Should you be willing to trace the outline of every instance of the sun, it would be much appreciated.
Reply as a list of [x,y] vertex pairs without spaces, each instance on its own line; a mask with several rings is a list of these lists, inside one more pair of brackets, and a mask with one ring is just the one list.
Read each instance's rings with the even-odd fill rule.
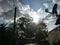
[[32,15],[33,21],[31,22],[37,23],[35,24],[39,23],[39,18],[41,18],[37,15]]
[[34,17],[32,22],[37,23],[35,24],[39,23],[39,19],[35,18]]
[[40,14],[33,10],[28,14],[32,17],[33,21],[31,22],[35,23],[39,23],[40,18]]

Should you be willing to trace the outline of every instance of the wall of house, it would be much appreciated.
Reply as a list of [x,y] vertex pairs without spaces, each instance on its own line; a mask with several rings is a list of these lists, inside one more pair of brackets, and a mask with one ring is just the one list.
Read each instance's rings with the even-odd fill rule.
[[48,33],[48,37],[49,43],[51,45],[53,45],[53,43],[58,43],[60,40],[60,27],[58,27],[52,30],[52,31]]

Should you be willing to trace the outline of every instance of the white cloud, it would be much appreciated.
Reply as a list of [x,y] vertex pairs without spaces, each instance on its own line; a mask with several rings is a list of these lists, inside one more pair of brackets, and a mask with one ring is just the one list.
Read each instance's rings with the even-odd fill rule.
[[[22,14],[25,14],[28,13],[30,11],[30,8],[29,5],[24,5],[22,6],[22,9],[21,8],[19,9]],[[21,10],[20,9],[21,9]]]
[[56,21],[56,19],[52,21],[47,24],[48,32],[49,32],[58,26],[60,25],[55,25]]
[[[14,13],[14,8],[12,6],[13,5],[13,0],[5,0],[0,2],[0,13],[2,13],[2,14],[0,14],[1,15],[5,16],[5,18],[3,19],[10,20],[10,18],[13,19],[13,16],[14,14],[13,13]],[[21,8],[20,4],[21,5],[20,2],[18,2],[17,0],[14,0],[14,1],[16,1],[16,5],[19,5],[19,8]],[[17,17],[21,16],[21,13],[19,12],[19,9],[17,9]],[[18,8],[18,7],[17,7]]]
[[[36,11],[35,11],[32,9],[31,9],[29,5],[23,5],[20,3],[19,2],[19,6],[18,6],[20,11],[22,15],[25,14],[23,15],[28,15],[32,17],[33,18],[33,22],[37,22],[36,23],[40,20],[41,17],[47,17],[45,16],[49,14],[43,13],[45,14],[40,14],[44,12],[43,11],[41,8]],[[55,17],[53,16],[54,17],[50,16],[49,15],[48,20],[46,18],[45,22],[47,25],[51,22],[55,21],[54,20],[53,18]],[[43,4],[46,8],[50,7],[48,5],[48,3],[43,3]],[[51,27],[49,26],[48,25],[48,29],[51,30],[50,27],[51,29],[52,25]],[[52,24],[53,26],[53,27],[56,25]],[[55,0],[52,1],[55,3]],[[51,25],[51,24],[50,23],[50,25]]]
[[60,5],[60,0],[52,0],[53,3],[58,3],[56,4]]
[[33,18],[33,22],[38,23],[40,19],[39,13],[38,13],[32,9],[30,12],[27,13]]
[[37,13],[43,13],[43,10],[41,8],[37,10]]
[[[38,11],[35,11],[34,10],[30,8],[30,6],[29,5],[23,5],[19,2],[19,0],[14,0],[15,3],[15,6],[17,6],[18,9],[17,11],[18,12],[17,17],[21,16],[21,15],[27,16],[28,15],[31,16],[35,20],[37,19],[37,22],[39,20],[40,16],[39,16],[39,13],[42,13],[43,12],[42,9],[39,9]],[[9,20],[11,18],[13,19],[13,13],[12,13],[12,9],[13,9],[13,0],[5,0],[3,1],[1,0],[1,3],[0,3],[0,8],[1,9],[0,12],[3,12],[3,14],[2,15],[5,15],[5,19]],[[14,12],[14,11],[13,12]],[[12,15],[12,16],[11,15]],[[8,16],[8,17],[7,17]]]
[[57,0],[51,0],[54,2],[52,3],[57,3]]
[[60,9],[57,10],[58,14],[60,14]]
[[43,3],[43,4],[47,9],[48,7],[48,3]]
[[2,10],[4,11],[0,11],[1,12],[9,12],[7,11],[12,9],[9,3],[8,4],[8,0],[3,0],[5,1],[1,1],[0,4],[1,10]]
[[8,12],[8,11],[13,9],[14,7],[15,5],[16,7],[21,9],[22,8],[22,4],[18,1],[20,0],[13,0],[15,1],[11,0],[0,0],[0,6],[3,11],[0,11],[1,12]]
[[56,19],[56,16],[54,14],[52,17],[52,14],[48,14],[44,19],[44,22],[47,24],[52,21]]
[[32,9],[31,9],[29,5],[22,5],[22,10],[21,8],[20,12],[25,15],[26,14],[27,14],[31,17],[33,18],[33,22],[38,22],[40,19],[40,15],[39,17],[40,13],[44,12],[41,10],[43,9],[37,9],[39,10],[35,11]]
[[[33,22],[38,22],[40,20],[41,17],[45,17],[47,15],[45,12],[44,15],[42,14],[43,13],[43,10],[40,8],[40,9],[38,9],[37,11],[35,11],[32,9],[30,7],[29,5],[23,5],[19,2],[19,0],[14,0],[15,1],[15,6],[17,6],[18,10],[17,10],[17,17],[18,17],[17,20],[21,15],[23,15],[28,17],[28,16],[31,16],[33,18]],[[4,1],[3,0],[0,0],[0,12],[5,12],[4,16],[5,15],[5,18],[8,19],[8,22],[10,18],[13,19],[13,14],[12,11],[10,13],[9,10],[12,10],[13,9],[13,0],[4,0]],[[50,20],[51,19],[51,17],[49,18],[49,20],[45,20],[46,23],[48,23],[53,20]],[[43,3],[43,4],[45,7],[48,8],[48,4],[47,3]],[[55,0],[53,0],[53,3],[55,3]],[[28,15],[28,16],[27,16]],[[10,21],[11,21],[11,20]]]
[[[14,1],[16,2],[15,7],[16,5],[18,9],[17,10],[17,15],[18,19],[21,15],[27,16],[28,14],[28,17],[31,16],[35,22],[36,18],[37,20],[38,21],[40,17],[38,16],[39,14],[35,11],[32,9],[31,10],[29,5],[23,5],[17,0]],[[11,0],[4,0],[4,2],[3,0],[1,4],[0,2],[0,8],[1,10],[0,11],[4,13],[1,14],[6,17],[3,18],[7,20],[7,21],[10,20],[12,19],[13,20],[13,16],[14,11],[12,10],[13,8],[13,1]],[[40,11],[39,10],[39,12],[40,12]],[[10,18],[11,18],[11,19],[10,19]]]
[[0,7],[0,12],[1,12],[5,11],[1,8],[3,7]]

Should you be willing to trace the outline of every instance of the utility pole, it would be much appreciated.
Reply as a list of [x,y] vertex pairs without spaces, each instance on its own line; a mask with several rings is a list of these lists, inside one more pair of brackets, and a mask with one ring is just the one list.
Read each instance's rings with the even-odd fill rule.
[[14,7],[14,20],[13,29],[13,33],[14,35],[12,40],[13,42],[12,41],[13,44],[11,45],[16,45],[16,31],[15,33],[16,29],[16,9],[18,8]]
[[15,6],[14,13],[14,31],[15,33],[16,25],[16,10],[17,8]]

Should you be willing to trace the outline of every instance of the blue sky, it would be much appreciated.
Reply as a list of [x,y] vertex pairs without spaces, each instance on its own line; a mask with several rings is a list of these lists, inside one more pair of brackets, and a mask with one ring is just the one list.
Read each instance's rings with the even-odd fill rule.
[[[56,25],[54,25],[56,20],[56,17],[55,17],[51,14],[46,13],[45,10],[47,7],[51,13],[52,8],[55,2],[56,3],[58,4],[58,11],[60,14],[60,0],[0,0],[0,16],[3,16],[4,19],[3,20],[7,19],[5,20],[8,21],[12,21],[13,17],[13,13],[11,12],[14,12],[13,8],[14,8],[13,4],[15,4],[15,5],[17,8],[17,19],[22,16],[29,17],[30,15],[33,19],[33,22],[37,23],[39,20],[41,22],[42,19],[47,25],[48,31],[51,31],[54,27],[55,29]],[[0,19],[2,19],[1,17]],[[14,3],[14,2],[15,2],[16,3]],[[54,19],[53,20],[53,18],[54,18]],[[48,20],[47,21],[47,19],[48,19]]]
[[50,6],[52,3],[52,2],[48,0],[41,0],[43,1],[39,0],[23,0],[25,1],[21,0],[19,1],[24,5],[30,5],[30,9],[31,8],[35,10],[38,10],[40,8],[44,9],[45,8],[43,4],[44,3],[48,3]]

